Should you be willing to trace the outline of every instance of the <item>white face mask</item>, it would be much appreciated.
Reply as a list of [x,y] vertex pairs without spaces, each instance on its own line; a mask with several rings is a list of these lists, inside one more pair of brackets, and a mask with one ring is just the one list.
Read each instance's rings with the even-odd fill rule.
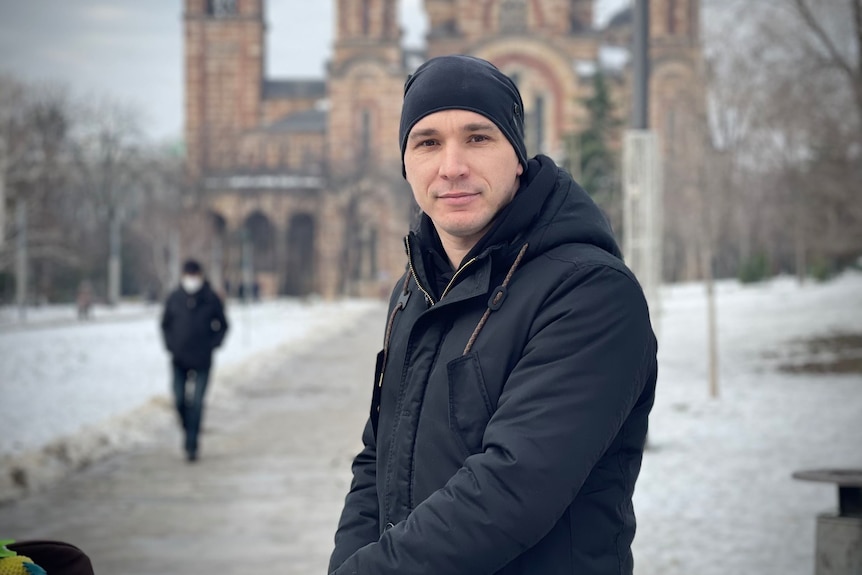
[[203,284],[203,279],[201,276],[193,275],[183,275],[181,278],[181,285],[184,291],[189,294],[193,294],[200,290]]

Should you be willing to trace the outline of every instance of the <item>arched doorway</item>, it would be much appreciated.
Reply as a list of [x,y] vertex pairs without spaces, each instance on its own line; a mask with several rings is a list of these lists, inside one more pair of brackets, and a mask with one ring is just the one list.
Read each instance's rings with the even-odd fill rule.
[[265,296],[273,296],[277,294],[277,281],[275,271],[275,234],[273,226],[269,219],[261,212],[254,212],[246,218],[243,230],[242,263],[244,292],[250,289],[252,297]]
[[287,258],[286,273],[283,285],[283,292],[288,295],[300,296],[309,294],[314,291],[315,281],[314,256],[315,252],[315,244],[314,239],[316,230],[315,221],[312,215],[305,213],[293,215],[289,223],[287,238]]
[[227,287],[225,282],[227,231],[227,227],[226,220],[218,213],[214,212],[210,212],[210,224],[209,269],[208,275],[211,287],[218,293],[227,292]]

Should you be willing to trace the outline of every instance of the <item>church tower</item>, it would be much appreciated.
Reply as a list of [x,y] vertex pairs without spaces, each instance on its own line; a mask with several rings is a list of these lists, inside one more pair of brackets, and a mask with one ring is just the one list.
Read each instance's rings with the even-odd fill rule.
[[650,9],[650,35],[652,40],[657,43],[657,47],[663,47],[673,45],[686,45],[690,47],[696,46],[700,35],[699,8],[699,2],[695,0],[651,0]]
[[[696,214],[701,212],[700,200],[704,183],[702,170],[707,152],[707,131],[705,85],[702,54],[700,46],[700,0],[651,0],[650,13],[650,49],[649,118],[650,126],[659,136],[663,161],[663,189],[665,206],[672,205],[683,212]],[[689,280],[700,277],[701,265],[699,247],[686,239],[700,235],[702,224],[696,217],[680,221],[666,218],[664,263],[680,271],[680,279]]]
[[407,74],[401,40],[397,0],[336,0],[336,12],[333,56],[328,64],[327,77],[328,108],[326,138],[327,172],[332,192],[327,199],[325,221],[340,221],[339,227],[328,229],[326,244],[343,246],[339,254],[330,260],[341,271],[341,293],[356,295],[377,293],[381,284],[387,286],[403,270],[403,246],[401,239],[408,229],[412,198],[401,176],[400,150],[398,136],[403,89]]
[[261,120],[261,96],[264,68],[264,26],[263,0],[185,0],[185,100],[187,157],[190,175],[196,177],[207,172],[229,170],[237,164],[236,136],[240,133],[258,126]]
[[403,87],[406,76],[401,40],[402,32],[399,25],[397,0],[337,0],[337,14],[333,56],[328,69],[329,116],[327,133],[330,173],[337,178],[391,171],[400,172],[400,152],[398,144],[398,128]]
[[683,126],[676,118],[677,114],[699,116],[703,110],[704,101],[702,71],[702,59],[700,45],[699,0],[651,0],[650,7],[650,126],[664,135],[665,148],[672,147],[682,136]]

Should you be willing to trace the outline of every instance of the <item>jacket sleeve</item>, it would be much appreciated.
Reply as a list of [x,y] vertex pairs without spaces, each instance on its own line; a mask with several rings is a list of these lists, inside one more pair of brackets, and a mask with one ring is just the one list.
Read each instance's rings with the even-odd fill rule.
[[354,460],[352,465],[353,479],[341,516],[335,536],[335,547],[330,559],[330,563],[328,572],[332,572],[359,549],[378,540],[380,533],[378,503],[376,488],[376,445],[369,418],[362,436],[364,447]]
[[165,302],[160,325],[164,344],[166,349],[171,353],[173,353],[172,330],[173,317],[172,308],[172,295],[167,298]]
[[[647,375],[655,360],[655,344],[643,295],[637,283],[623,272],[610,267],[597,265],[578,268],[549,294],[534,317],[521,358],[510,373],[483,438],[483,452],[470,456],[446,485],[417,506],[406,519],[385,532],[378,542],[361,548],[338,569],[335,574],[412,575],[435,573],[480,575],[495,573],[546,535],[570,505],[594,467],[618,433],[644,389]],[[481,337],[490,337],[493,332],[493,313]]]
[[224,313],[224,307],[218,295],[213,292],[212,294],[214,311],[211,325],[213,329],[212,348],[218,348],[222,343],[229,327],[228,322]]

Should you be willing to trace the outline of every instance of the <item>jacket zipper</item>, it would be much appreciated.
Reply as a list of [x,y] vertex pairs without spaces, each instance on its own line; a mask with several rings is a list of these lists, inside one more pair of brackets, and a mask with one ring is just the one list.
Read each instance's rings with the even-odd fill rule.
[[[411,274],[415,282],[426,298],[432,306],[437,303],[426,289],[421,284],[415,271],[412,260],[412,255],[408,239],[405,237],[405,245],[408,257],[408,263]],[[442,294],[441,295],[441,301],[453,286],[456,280],[463,270],[472,264],[479,258],[474,256],[473,258],[461,266],[455,273]]]
[[408,259],[408,265],[412,276],[417,286],[424,295],[427,301],[429,301],[432,306],[436,303],[429,293],[422,285],[419,281],[418,277],[415,271],[412,260],[412,255],[409,242],[409,238],[405,237],[405,245],[407,253]]
[[473,257],[473,258],[461,266],[455,273],[445,289],[441,296],[441,300],[453,286],[455,281],[460,273],[466,268],[476,261],[477,261],[477,257]]

